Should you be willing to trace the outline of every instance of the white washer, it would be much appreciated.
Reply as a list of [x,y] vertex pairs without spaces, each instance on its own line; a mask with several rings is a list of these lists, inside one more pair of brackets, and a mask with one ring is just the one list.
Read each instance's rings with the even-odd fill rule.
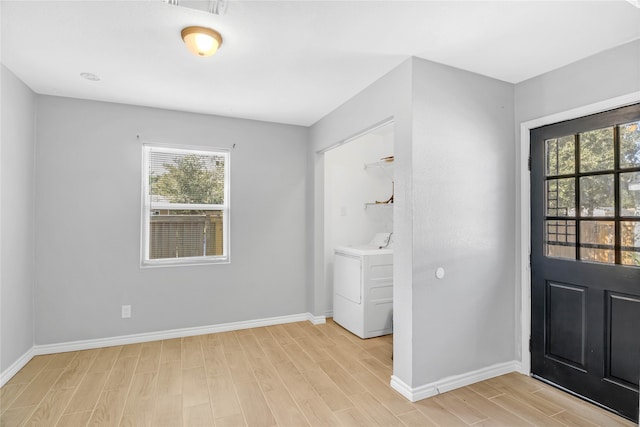
[[361,338],[369,338],[392,333],[393,283],[393,250],[389,248],[381,248],[377,245],[366,245],[349,247],[343,246],[335,248],[334,279],[334,308],[333,315],[334,321]]

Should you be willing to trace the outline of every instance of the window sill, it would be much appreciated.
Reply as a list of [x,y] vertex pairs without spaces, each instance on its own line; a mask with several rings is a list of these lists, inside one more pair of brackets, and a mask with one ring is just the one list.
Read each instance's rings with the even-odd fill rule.
[[143,269],[149,268],[168,267],[200,266],[201,265],[211,265],[230,264],[230,260],[228,256],[226,257],[214,257],[172,258],[149,260],[142,260],[140,267]]

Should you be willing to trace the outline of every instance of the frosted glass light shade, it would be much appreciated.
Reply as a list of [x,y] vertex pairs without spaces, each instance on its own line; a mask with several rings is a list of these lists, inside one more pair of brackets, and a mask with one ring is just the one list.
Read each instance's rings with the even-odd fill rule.
[[188,50],[197,56],[205,57],[213,55],[218,49],[222,42],[222,36],[216,31],[209,28],[193,26],[185,28],[181,31],[182,38]]

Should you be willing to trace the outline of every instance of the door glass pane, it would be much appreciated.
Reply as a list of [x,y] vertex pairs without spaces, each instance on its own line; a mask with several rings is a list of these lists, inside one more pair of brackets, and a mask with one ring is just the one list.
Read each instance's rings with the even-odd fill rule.
[[633,122],[619,126],[620,150],[620,167],[623,168],[636,167],[640,166],[640,122]]
[[575,139],[573,135],[570,135],[559,138],[550,139],[545,141],[546,175],[549,176],[571,174],[575,172]]
[[576,239],[576,220],[547,220],[545,223],[546,244],[545,255],[549,257],[573,259],[576,260],[576,249],[575,245]]
[[640,266],[640,221],[621,221],[621,242],[622,246],[621,255],[621,263],[627,265]]
[[613,128],[611,127],[580,133],[580,172],[590,172],[608,170],[614,169],[614,149]]
[[580,259],[583,260],[607,263],[615,263],[615,225],[613,221],[582,221],[580,224]]
[[580,209],[582,217],[605,217],[614,216],[615,211],[614,206],[614,174],[608,174],[606,175],[580,177]]
[[551,179],[546,182],[546,216],[562,216],[575,217],[575,178],[566,178],[564,179]]
[[640,172],[634,172],[630,173],[620,173],[620,216],[640,216]]

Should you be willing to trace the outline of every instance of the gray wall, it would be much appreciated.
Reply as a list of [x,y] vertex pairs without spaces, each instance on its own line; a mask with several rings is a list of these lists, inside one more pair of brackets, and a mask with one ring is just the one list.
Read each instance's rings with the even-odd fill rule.
[[579,107],[634,92],[640,90],[640,39],[613,49],[605,51],[550,72],[517,84],[515,91],[515,115],[516,125],[526,121]]
[[[303,313],[307,311],[305,280],[305,177],[308,130],[302,127],[64,98],[41,96],[38,100],[36,202],[36,344],[47,344],[224,323]],[[231,149],[231,264],[140,269],[141,141],[227,148]],[[132,304],[132,319],[120,319],[121,304]]]
[[[413,386],[427,384],[448,376],[466,373],[498,363],[511,361],[515,359],[514,304],[515,293],[514,268],[515,177],[513,131],[513,85],[475,74],[416,58],[413,70],[413,138],[412,161],[413,209]],[[440,281],[434,276],[437,267],[445,268],[445,277]]]
[[394,218],[394,374],[407,383],[411,381],[412,333],[411,314],[412,310],[411,247],[412,234],[410,217],[412,200],[410,175],[411,169],[411,81],[412,59],[402,64],[316,123],[310,128],[309,167],[308,177],[313,183],[313,198],[309,200],[310,221],[313,225],[313,263],[309,273],[314,297],[312,301],[314,313],[320,315],[332,310],[332,301],[326,301],[326,285],[324,263],[324,155],[319,152],[356,135],[378,123],[393,118],[394,122],[394,177],[395,181]]
[[0,372],[4,371],[30,349],[34,343],[34,314],[33,305],[34,273],[34,197],[35,107],[36,95],[2,64],[1,69],[1,115],[0,119],[2,123],[0,153],[1,162],[0,193],[1,198],[0,229],[1,242],[0,269],[0,338]]
[[[521,123],[585,106],[640,91],[640,40],[635,41],[581,60],[561,68],[520,83],[515,86],[515,120],[516,150],[515,159],[517,184],[516,189],[516,225],[515,232],[516,248],[520,248],[522,229],[520,219],[528,213],[522,211],[520,203],[522,192],[527,192],[523,196],[528,197],[529,189],[522,180],[522,166],[519,161],[522,151],[528,152],[529,147],[521,147],[520,128]],[[517,251],[516,264],[517,283],[519,282],[522,271],[522,255]],[[516,298],[516,311],[520,311],[521,292],[518,286]],[[521,338],[521,324],[516,330],[518,342]]]
[[[312,150],[316,151],[328,147],[389,116],[395,119],[394,153],[395,157],[394,256],[394,375],[411,387],[417,387],[454,375],[513,360],[515,355],[514,308],[514,196],[513,85],[427,61],[412,58],[313,126],[311,130]],[[322,155],[315,155],[315,194],[316,258],[321,258],[318,243],[321,239]],[[436,280],[434,274],[437,265],[446,268],[444,280]],[[316,268],[315,290],[322,286],[321,272]]]

